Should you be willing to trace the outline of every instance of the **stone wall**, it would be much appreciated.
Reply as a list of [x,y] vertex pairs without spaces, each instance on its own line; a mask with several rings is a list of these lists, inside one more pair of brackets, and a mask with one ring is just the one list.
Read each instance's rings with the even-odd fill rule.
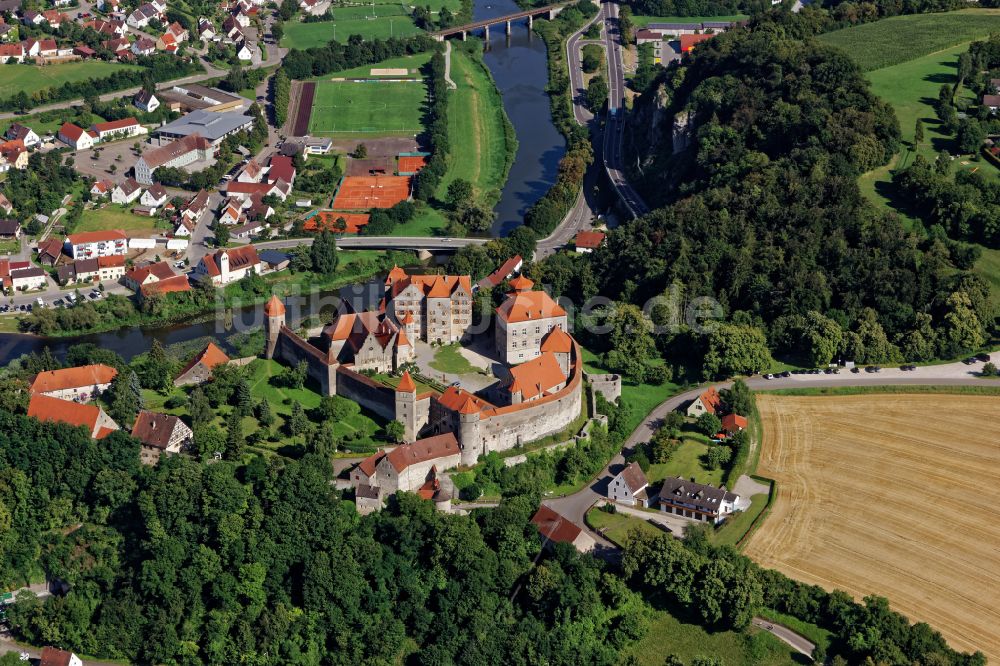
[[337,393],[337,387],[332,375],[335,371],[337,364],[332,365],[328,364],[325,355],[313,346],[286,327],[282,326],[277,340],[273,358],[287,366],[294,367],[301,361],[305,361],[307,365],[307,375],[320,385],[321,392],[325,395],[333,395]]
[[340,366],[336,373],[337,394],[356,402],[365,408],[388,420],[395,420],[395,391],[371,379],[344,366]]

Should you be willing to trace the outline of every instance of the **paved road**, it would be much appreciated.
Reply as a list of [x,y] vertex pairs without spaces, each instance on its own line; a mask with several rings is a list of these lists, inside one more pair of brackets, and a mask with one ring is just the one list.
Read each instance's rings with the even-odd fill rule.
[[[569,70],[571,85],[571,97],[573,101],[574,117],[579,124],[586,125],[593,119],[593,115],[587,107],[585,101],[585,89],[583,81],[581,42],[583,34],[596,22],[605,23],[609,6],[605,3],[600,5],[600,10],[593,18],[567,39],[566,46],[566,57]],[[595,43],[588,40],[587,43]]]
[[[360,236],[337,238],[337,246],[342,249],[389,249],[412,250],[454,250],[471,245],[483,245],[491,239],[485,238],[412,237]],[[267,249],[280,249],[312,244],[312,237],[296,239],[268,241],[253,244],[258,250]]]
[[621,38],[618,19],[619,6],[614,0],[609,0],[603,4],[606,8],[605,46],[608,58],[609,109],[604,138],[603,160],[606,172],[616,192],[625,206],[634,217],[649,213],[649,208],[628,181],[625,174],[623,145],[625,125],[624,115],[625,85]]
[[762,629],[770,633],[802,654],[811,658],[815,645],[804,637],[788,628],[782,625],[774,623],[759,617],[755,617],[752,621],[753,625]]

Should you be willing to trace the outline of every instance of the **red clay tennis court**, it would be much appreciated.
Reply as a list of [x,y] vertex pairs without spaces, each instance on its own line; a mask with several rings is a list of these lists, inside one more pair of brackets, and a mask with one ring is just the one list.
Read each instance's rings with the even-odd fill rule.
[[423,156],[408,156],[400,155],[398,158],[397,172],[401,174],[414,174],[420,171],[427,164],[427,158]]
[[[337,233],[342,233],[355,234],[359,233],[361,228],[369,222],[369,214],[351,213],[344,213],[333,211],[325,211],[317,214],[304,223],[304,230],[308,232],[318,232],[325,229]],[[343,218],[346,223],[346,229],[342,231],[336,229],[335,224],[339,218]]]
[[409,198],[411,178],[407,176],[349,176],[344,178],[331,207],[340,210],[364,210],[372,208],[389,208],[400,202]]

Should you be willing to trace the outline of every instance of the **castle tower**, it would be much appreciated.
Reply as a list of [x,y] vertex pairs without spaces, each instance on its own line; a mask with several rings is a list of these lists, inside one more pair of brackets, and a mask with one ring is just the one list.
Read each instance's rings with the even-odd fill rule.
[[401,328],[396,335],[393,352],[393,370],[397,370],[401,365],[414,361],[414,351],[413,347],[410,343],[405,328]]
[[462,449],[461,464],[467,466],[475,465],[480,455],[486,455],[485,444],[480,435],[480,410],[470,395],[458,411],[459,417],[459,431],[456,436]]
[[404,441],[409,442],[415,441],[418,430],[417,420],[416,387],[408,371],[404,371],[395,393],[395,419],[404,424]]
[[264,307],[265,320],[264,324],[265,332],[265,348],[264,355],[266,359],[272,359],[275,351],[281,328],[285,323],[286,310],[283,302],[275,295],[273,295]]

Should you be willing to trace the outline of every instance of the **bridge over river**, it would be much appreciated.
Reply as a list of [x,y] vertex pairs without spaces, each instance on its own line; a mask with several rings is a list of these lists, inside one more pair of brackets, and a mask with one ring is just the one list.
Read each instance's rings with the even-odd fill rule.
[[525,20],[530,31],[534,19],[540,17],[551,20],[571,3],[559,3],[531,9],[478,21],[430,33],[437,41],[443,41],[448,38],[458,36],[464,41],[469,33],[479,30],[483,31],[485,40],[489,41],[489,31],[491,26],[505,25],[506,34],[510,34],[512,22]]

